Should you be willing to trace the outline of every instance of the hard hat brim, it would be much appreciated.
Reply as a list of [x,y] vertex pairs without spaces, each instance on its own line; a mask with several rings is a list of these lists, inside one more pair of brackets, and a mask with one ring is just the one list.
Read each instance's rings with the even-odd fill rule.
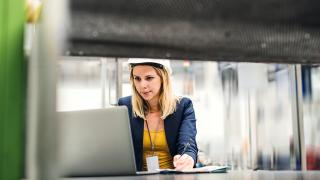
[[161,64],[152,62],[142,62],[140,63],[130,63],[131,68],[135,68],[133,67],[140,65],[146,65],[151,66],[162,69],[165,67]]

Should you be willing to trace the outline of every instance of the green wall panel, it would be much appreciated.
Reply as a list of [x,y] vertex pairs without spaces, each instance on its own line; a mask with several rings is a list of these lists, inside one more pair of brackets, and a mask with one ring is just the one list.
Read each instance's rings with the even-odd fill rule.
[[25,0],[0,0],[0,179],[2,180],[21,179],[23,170],[24,148],[24,131],[25,109],[25,90],[26,92],[25,84],[26,80],[25,73],[25,63],[23,55],[23,34],[25,18]]

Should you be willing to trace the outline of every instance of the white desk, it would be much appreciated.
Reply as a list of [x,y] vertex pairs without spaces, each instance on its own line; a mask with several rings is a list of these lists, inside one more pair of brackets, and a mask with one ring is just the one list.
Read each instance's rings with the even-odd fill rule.
[[304,172],[298,171],[231,171],[227,173],[215,174],[216,173],[207,174],[174,174],[164,175],[160,174],[156,175],[151,175],[129,176],[124,176],[102,177],[97,177],[75,178],[64,178],[61,180],[213,180],[236,180],[240,179],[249,180],[287,180],[315,180],[320,179],[320,171],[308,171]]

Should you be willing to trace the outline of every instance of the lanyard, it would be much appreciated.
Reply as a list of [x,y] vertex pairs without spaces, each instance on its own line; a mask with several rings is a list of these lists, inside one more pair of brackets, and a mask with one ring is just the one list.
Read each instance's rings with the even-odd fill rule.
[[159,122],[156,129],[155,134],[153,139],[155,140],[152,142],[151,135],[147,120],[146,121],[145,120],[148,132],[151,145],[151,148],[154,154],[154,152],[155,144],[157,132],[160,124],[161,120]]

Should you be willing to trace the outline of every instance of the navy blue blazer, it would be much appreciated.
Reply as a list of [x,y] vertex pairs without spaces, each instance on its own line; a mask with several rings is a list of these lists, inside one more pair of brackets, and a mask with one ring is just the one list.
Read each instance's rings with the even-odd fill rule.
[[[170,153],[172,157],[183,152],[185,146],[189,141],[190,145],[186,152],[189,155],[194,159],[195,165],[197,161],[197,156],[198,150],[195,138],[197,133],[196,126],[196,120],[192,102],[189,98],[183,97],[177,105],[176,110],[173,114],[169,115],[164,121],[164,127],[167,141]],[[123,105],[127,106],[129,114],[130,120],[131,130],[134,147],[135,157],[137,170],[141,172],[143,165],[143,143],[144,121],[141,117],[134,117],[132,109],[131,96],[119,98],[118,105]]]

